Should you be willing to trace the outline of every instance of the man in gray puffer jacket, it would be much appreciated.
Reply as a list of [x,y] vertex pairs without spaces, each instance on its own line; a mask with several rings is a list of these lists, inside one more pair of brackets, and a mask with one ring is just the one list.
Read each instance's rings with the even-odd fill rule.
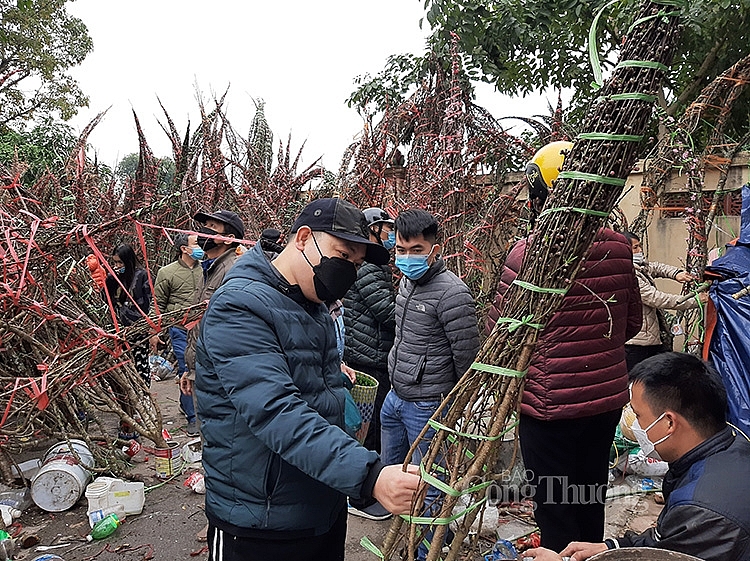
[[[402,463],[409,449],[445,397],[471,365],[479,349],[479,337],[474,301],[469,289],[457,276],[447,269],[443,260],[439,255],[440,247],[437,243],[438,221],[429,213],[418,208],[401,212],[395,222],[396,238],[396,265],[403,273],[396,300],[396,339],[389,356],[389,373],[392,385],[381,410],[381,442],[382,458],[385,463]],[[434,430],[431,429],[420,442],[419,454],[425,454]],[[426,499],[439,508],[434,496],[436,489]],[[427,549],[421,544],[418,557],[423,560]],[[418,462],[420,457],[414,457],[412,463]]]

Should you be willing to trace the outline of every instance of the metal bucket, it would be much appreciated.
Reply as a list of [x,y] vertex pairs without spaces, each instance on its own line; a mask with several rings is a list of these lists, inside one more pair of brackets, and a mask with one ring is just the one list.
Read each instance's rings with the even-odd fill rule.
[[84,493],[86,486],[91,478],[91,473],[85,468],[93,468],[95,464],[93,456],[84,441],[71,439],[69,447],[68,442],[61,442],[50,448],[42,458],[42,466],[33,478],[31,484],[31,495],[34,503],[42,509],[49,512],[61,512],[72,508]]
[[608,550],[597,554],[589,558],[589,561],[690,561],[700,561],[698,558],[682,553],[660,549],[641,547],[635,547],[631,548],[625,548]]

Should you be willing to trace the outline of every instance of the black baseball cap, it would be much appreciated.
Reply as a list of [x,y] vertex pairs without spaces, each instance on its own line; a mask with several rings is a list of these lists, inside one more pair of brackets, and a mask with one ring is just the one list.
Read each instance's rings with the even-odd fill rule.
[[244,224],[237,214],[228,210],[219,210],[212,213],[197,212],[193,218],[199,223],[204,224],[211,219],[219,221],[225,224],[231,228],[233,234],[240,239],[244,239]]
[[305,207],[297,218],[290,232],[295,233],[303,226],[308,226],[312,231],[324,232],[344,240],[364,244],[366,248],[365,260],[371,263],[379,265],[387,264],[391,258],[389,252],[381,245],[370,240],[367,220],[361,210],[349,203],[339,198],[323,198],[312,201]]

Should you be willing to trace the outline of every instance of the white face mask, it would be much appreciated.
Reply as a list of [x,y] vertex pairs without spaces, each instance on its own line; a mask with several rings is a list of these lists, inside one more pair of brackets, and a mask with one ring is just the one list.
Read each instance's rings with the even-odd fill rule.
[[645,262],[645,258],[643,253],[642,252],[640,253],[634,253],[633,256],[633,263],[636,265],[641,265]]
[[649,438],[647,434],[650,429],[665,416],[666,412],[663,413],[646,428],[645,429],[641,428],[638,419],[634,420],[631,428],[633,433],[643,452],[646,457],[661,461],[662,459],[658,452],[655,450],[655,446],[665,441],[670,435],[669,433],[654,443]]

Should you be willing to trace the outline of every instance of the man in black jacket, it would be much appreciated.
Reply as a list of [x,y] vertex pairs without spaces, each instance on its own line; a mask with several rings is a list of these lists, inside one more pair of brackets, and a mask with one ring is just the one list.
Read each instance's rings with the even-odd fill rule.
[[608,549],[628,547],[654,547],[688,554],[706,561],[742,561],[750,558],[750,476],[750,442],[725,423],[727,404],[726,391],[718,374],[698,358],[684,353],[665,353],[647,359],[636,366],[631,373],[631,405],[637,417],[633,430],[644,452],[650,457],[669,461],[669,470],[664,478],[663,491],[666,503],[654,527],[640,534],[628,531],[623,537],[607,540],[603,543],[572,542],[559,554],[540,548],[524,553],[540,561],[560,560],[560,556],[568,556],[575,561],[581,561]]
[[[370,424],[363,444],[366,448],[377,452],[381,451],[380,426],[380,413],[384,399],[390,389],[388,374],[388,354],[393,344],[395,335],[395,295],[392,272],[389,264],[380,265],[366,262],[359,269],[355,283],[343,299],[344,307],[345,340],[344,361],[351,368],[373,376],[379,382]],[[382,208],[372,207],[362,211],[368,223],[370,240],[390,250],[395,246],[394,220]],[[350,498],[350,514],[373,520],[385,520],[392,515],[376,501],[363,501]]]

